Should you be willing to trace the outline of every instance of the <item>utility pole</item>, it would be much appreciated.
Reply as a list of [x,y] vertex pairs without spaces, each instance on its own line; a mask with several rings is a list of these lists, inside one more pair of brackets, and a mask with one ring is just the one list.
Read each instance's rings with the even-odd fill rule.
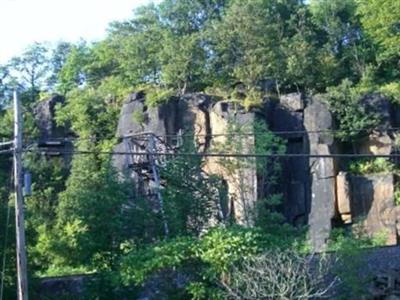
[[20,108],[20,104],[17,92],[14,90],[14,165],[14,172],[15,194],[15,206],[16,228],[16,239],[17,271],[18,300],[28,300],[27,262],[26,253],[24,218],[24,204],[23,197],[22,174],[22,118]]

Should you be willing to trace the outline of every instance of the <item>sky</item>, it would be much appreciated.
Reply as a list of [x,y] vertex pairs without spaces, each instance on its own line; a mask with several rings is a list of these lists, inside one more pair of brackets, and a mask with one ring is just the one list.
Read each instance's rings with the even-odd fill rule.
[[75,42],[82,38],[86,40],[93,41],[98,40],[105,36],[107,25],[111,21],[127,19],[132,16],[132,10],[137,7],[151,2],[151,0],[0,0],[0,64],[8,61],[11,57],[19,55],[30,44],[37,42],[46,42],[55,43],[59,41],[64,41]]

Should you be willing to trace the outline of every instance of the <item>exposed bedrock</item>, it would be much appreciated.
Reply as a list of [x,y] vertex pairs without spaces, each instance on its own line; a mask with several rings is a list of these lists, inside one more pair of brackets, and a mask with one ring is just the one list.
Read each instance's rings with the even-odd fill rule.
[[[302,225],[307,224],[310,204],[309,174],[308,157],[288,157],[279,160],[282,166],[282,173],[278,185],[278,192],[283,193],[283,206],[282,211],[289,222],[296,225]],[[304,132],[304,108],[306,103],[301,94],[295,93],[281,96],[280,102],[269,101],[266,105],[267,113],[266,119],[271,130],[277,132],[283,132],[280,136],[287,141],[287,154],[297,154],[308,153],[308,139]]]
[[350,182],[352,198],[351,205],[352,217],[358,221],[354,228],[356,230],[358,229],[371,236],[382,235],[385,239],[387,245],[393,245],[397,244],[396,215],[396,210],[394,202],[394,178],[392,174],[382,174],[380,175],[358,176],[352,176],[349,178]]
[[63,138],[69,133],[69,129],[61,126],[57,126],[55,119],[55,108],[57,104],[61,105],[65,103],[65,98],[59,95],[55,95],[48,99],[40,102],[36,105],[33,112],[36,123],[39,130],[39,136],[40,140],[45,140],[55,138]]
[[[359,179],[341,172],[339,163],[329,155],[340,152],[331,130],[335,129],[332,115],[324,101],[318,95],[307,99],[296,93],[281,96],[279,101],[266,99],[264,107],[246,111],[239,105],[230,101],[216,100],[212,97],[204,94],[189,94],[171,99],[168,103],[155,107],[147,107],[144,93],[132,93],[123,107],[118,126],[117,135],[122,142],[116,146],[115,151],[128,151],[149,153],[148,137],[143,138],[143,134],[150,132],[157,136],[155,150],[173,152],[181,146],[183,137],[194,138],[199,152],[228,152],[253,153],[257,136],[252,134],[254,129],[252,125],[255,120],[267,123],[270,130],[287,140],[287,154],[310,154],[311,158],[307,156],[286,157],[278,160],[282,167],[282,173],[273,191],[262,188],[255,164],[255,160],[251,158],[244,159],[234,158],[225,159],[225,164],[219,157],[208,157],[204,159],[203,169],[205,173],[219,175],[226,183],[229,202],[226,215],[232,216],[239,224],[252,225],[256,200],[264,198],[271,192],[284,195],[281,210],[289,224],[308,226],[310,240],[315,250],[319,251],[323,250],[330,235],[333,224],[341,223],[345,225],[354,226],[361,215],[366,215],[366,221],[362,223],[367,234],[372,235],[383,229],[388,230],[388,244],[394,244],[397,237],[396,226],[398,212],[393,201],[394,180],[385,179]],[[393,112],[385,99],[376,94],[363,99],[363,104],[368,111],[382,112],[382,124],[379,131],[374,132],[358,145],[358,151],[362,153],[387,154],[393,152],[393,137],[386,129],[392,126]],[[147,156],[121,156],[114,157],[114,166],[125,176],[132,178],[138,186],[137,190],[149,195],[154,194],[154,184]],[[247,134],[240,137],[227,135],[232,128],[232,124]],[[236,164],[241,167],[233,171],[225,166],[226,161]],[[369,211],[361,205],[370,198]],[[161,167],[165,158],[160,157],[156,160]],[[362,183],[366,180],[370,183],[369,189]],[[380,208],[385,202],[385,209]]]
[[[250,226],[253,225],[253,217],[255,206],[257,199],[257,172],[254,158],[228,158],[228,162],[224,161],[219,157],[210,157],[206,159],[204,168],[207,173],[218,175],[224,179],[227,184],[229,197],[228,210],[238,224],[246,225]],[[253,133],[253,124],[256,118],[253,112],[248,113],[241,109],[236,108],[234,104],[221,101],[214,104],[209,111],[210,126],[213,137],[209,148],[213,152],[237,153],[248,154],[254,153],[255,141],[254,137],[248,134]],[[241,136],[225,135],[231,133],[228,128],[233,124],[241,132],[246,135]],[[229,164],[235,164],[237,168],[232,169]]]
[[304,127],[308,133],[309,153],[320,157],[310,157],[309,163],[311,198],[311,203],[308,223],[309,225],[309,232],[312,244],[317,251],[322,250],[330,236],[332,225],[332,221],[335,215],[335,203],[336,199],[335,188],[335,183],[336,171],[334,158],[330,157],[321,157],[324,155],[331,155],[334,151],[334,139],[332,134],[326,131],[334,129],[332,116],[328,109],[326,104],[316,99],[311,99],[304,111]]
[[338,211],[344,224],[352,224],[353,232],[357,235],[366,235],[372,237],[381,237],[384,241],[386,245],[393,245],[397,244],[398,231],[397,226],[400,214],[399,207],[396,207],[394,199],[394,188],[395,186],[393,174],[357,175],[352,175],[341,172],[337,178],[337,195]]
[[64,159],[67,164],[71,161],[71,156],[67,154],[63,154],[63,152],[68,152],[72,150],[74,145],[67,138],[74,136],[71,130],[68,126],[59,126],[56,122],[56,106],[65,104],[65,97],[58,95],[54,95],[48,99],[40,102],[34,107],[33,111],[34,119],[39,133],[38,148],[45,151],[47,156],[59,156],[64,155]]
[[394,142],[394,132],[388,130],[394,123],[394,127],[396,127],[396,108],[391,104],[387,98],[380,94],[368,94],[362,99],[361,104],[368,113],[380,116],[380,123],[377,129],[368,134],[368,135],[358,142],[358,152],[361,153],[379,155],[387,155],[392,154]]

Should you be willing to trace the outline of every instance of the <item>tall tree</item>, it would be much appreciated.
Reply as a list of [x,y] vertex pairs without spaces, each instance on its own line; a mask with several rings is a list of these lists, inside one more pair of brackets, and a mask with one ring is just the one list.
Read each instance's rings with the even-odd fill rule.
[[51,73],[48,79],[47,84],[49,88],[54,89],[54,88],[57,83],[59,74],[67,60],[67,58],[72,49],[73,45],[71,43],[67,42],[59,42],[51,52],[50,63],[50,69]]
[[364,0],[358,0],[359,7],[358,11],[361,17],[362,26],[368,35],[374,42],[377,47],[377,56],[378,62],[381,68],[381,73],[379,77],[385,77],[391,80],[395,80],[400,78],[400,73],[399,69],[400,63],[400,1],[384,0],[372,0],[368,1]]
[[320,45],[319,58],[322,62],[321,67],[326,68],[325,77],[325,85],[337,85],[345,78],[350,78],[355,81],[359,80],[366,70],[370,57],[369,51],[370,49],[368,42],[365,38],[361,28],[360,19],[356,13],[357,5],[356,0],[313,0],[310,4],[310,10],[312,14],[313,20],[319,31],[318,39]]
[[294,35],[296,31],[289,21],[299,7],[299,2],[294,0],[277,1],[273,0],[269,1],[258,0],[254,1],[232,1],[231,5],[227,8],[223,18],[219,21],[210,26],[209,32],[211,47],[211,56],[214,72],[220,76],[222,82],[241,81],[250,85],[256,85],[260,80],[271,79],[282,82],[286,81],[286,61],[284,47],[290,37]]
[[29,91],[31,101],[35,101],[37,95],[41,89],[46,88],[45,83],[48,75],[49,69],[49,60],[47,56],[49,50],[42,44],[38,43],[34,43],[27,48],[20,57],[14,57],[11,61],[11,68],[17,72],[17,77],[21,85]]

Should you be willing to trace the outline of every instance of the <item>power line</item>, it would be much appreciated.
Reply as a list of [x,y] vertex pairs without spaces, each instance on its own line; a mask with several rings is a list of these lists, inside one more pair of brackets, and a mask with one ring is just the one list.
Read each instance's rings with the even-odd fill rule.
[[[270,153],[254,154],[232,153],[187,153],[183,152],[179,153],[163,152],[152,152],[151,155],[155,156],[188,157],[213,157],[236,158],[271,158],[275,157],[277,158],[281,157],[286,158],[400,158],[400,154],[316,154],[298,153],[294,154],[286,153]],[[148,156],[150,154],[146,152],[126,152],[98,151],[84,150],[64,151],[32,149],[30,150],[26,150],[23,152],[36,152],[44,154],[55,154],[53,153],[68,155],[109,155],[113,156],[124,155]]]
[[4,142],[0,143],[0,147],[12,145],[13,143],[13,141],[7,141],[9,142]]
[[5,154],[12,153],[13,150],[12,149],[8,149],[6,150],[0,150],[0,154]]
[[[308,131],[306,130],[292,130],[278,131],[268,130],[268,132],[274,134],[278,135],[313,134],[334,134],[343,133],[366,132],[389,132],[400,131],[400,127],[393,127],[389,128],[375,128],[353,129],[345,129],[347,130],[339,129],[313,130]],[[210,134],[170,134],[158,135],[148,132],[143,133],[125,135],[121,137],[124,138],[145,137],[151,135],[158,138],[171,138],[194,137],[211,137],[234,136],[258,136],[263,135],[266,133],[256,133],[258,132],[250,133],[251,132],[243,133],[232,133]],[[73,137],[55,137],[53,138],[49,138],[49,140],[54,141],[61,141],[70,142],[82,140],[95,141],[101,140],[99,138],[91,137],[87,138]]]

